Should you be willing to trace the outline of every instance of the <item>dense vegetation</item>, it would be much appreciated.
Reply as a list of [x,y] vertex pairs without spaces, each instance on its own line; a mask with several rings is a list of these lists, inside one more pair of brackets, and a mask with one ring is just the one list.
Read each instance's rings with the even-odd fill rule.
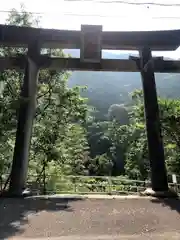
[[[96,113],[94,108],[93,101],[96,101],[96,109],[98,104],[98,100],[84,98],[82,93],[84,88],[76,87],[69,87],[68,79],[70,78],[71,73],[63,72],[55,72],[47,70],[40,71],[38,87],[37,106],[33,130],[30,153],[29,170],[29,179],[37,183],[44,175],[48,184],[48,189],[57,188],[58,178],[69,175],[116,176],[123,176],[127,178],[142,180],[148,179],[149,175],[149,166],[144,116],[143,101],[143,94],[141,90],[136,90],[129,96],[127,90],[123,101],[124,104],[120,101],[111,102],[108,111],[105,102],[108,98],[104,99],[105,108],[100,117]],[[0,132],[0,175],[4,177],[9,175],[11,169],[19,103],[19,96],[23,78],[23,73],[8,70],[0,73],[0,106],[1,110],[0,117],[1,121]],[[180,120],[180,99],[171,99],[159,98],[160,114],[162,124],[167,168],[169,174],[175,173],[180,176],[180,132],[179,128]],[[33,26],[37,23],[29,13],[27,13],[22,9],[24,13],[20,14],[15,10],[10,14],[7,23],[23,26]],[[0,52],[1,56],[10,55],[15,55],[19,53],[26,52],[26,49],[3,48]],[[61,50],[44,49],[44,52],[52,56],[63,56],[66,54]]]

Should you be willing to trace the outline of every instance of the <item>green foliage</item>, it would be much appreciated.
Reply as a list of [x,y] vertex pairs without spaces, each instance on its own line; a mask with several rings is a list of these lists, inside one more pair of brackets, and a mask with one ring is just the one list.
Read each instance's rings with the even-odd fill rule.
[[[135,104],[132,109],[131,116],[131,124],[128,130],[132,129],[131,133],[129,136],[130,139],[134,134],[135,138],[131,142],[126,152],[126,164],[125,166],[127,175],[131,178],[140,179],[144,179],[148,178],[150,166],[149,167],[148,154],[147,143],[145,131],[144,109],[143,102],[143,96],[142,91],[135,91],[132,95]],[[179,129],[180,117],[180,100],[165,99],[159,98],[158,100],[160,112],[160,117],[162,129],[164,144],[165,154],[167,169],[169,174],[176,173],[178,176],[180,173],[180,163],[179,159],[180,141],[180,133]]]
[[15,9],[13,8],[11,11],[11,13],[6,21],[7,24],[19,26],[30,27],[38,26],[39,24],[40,19],[38,18],[34,18],[32,14],[32,13],[27,12],[24,4],[21,4],[20,7],[20,13]]
[[[41,70],[39,76],[37,100],[37,107],[36,111],[31,144],[29,168],[29,179],[36,182],[45,172],[46,174],[50,173],[61,176],[63,174],[85,174],[85,167],[84,163],[87,156],[88,158],[88,150],[86,136],[86,132],[82,125],[86,122],[87,114],[87,107],[86,100],[80,96],[80,87],[68,88],[67,81],[70,73],[62,72],[58,72],[46,70]],[[0,116],[1,120],[0,135],[0,143],[1,147],[0,156],[0,175],[9,173],[13,155],[13,151],[17,121],[17,116],[19,105],[19,97],[24,74],[9,70],[4,72],[0,76],[0,80],[2,85],[0,100],[1,113]],[[9,24],[21,26],[32,26],[36,22],[30,14],[22,7],[22,13],[20,14],[15,10],[13,10],[8,19],[7,23]],[[1,50],[1,54],[11,56],[21,53],[26,53],[26,49],[5,48]],[[44,52],[54,56],[62,57],[64,54],[62,50],[56,50],[46,49]],[[49,184],[52,185],[53,179],[49,180]],[[59,170],[57,174],[57,169]]]
[[110,157],[106,154],[102,154],[100,155],[96,155],[96,157],[92,159],[88,159],[88,162],[87,160],[86,165],[88,169],[89,175],[96,176],[110,176],[112,175],[112,171],[113,163]]
[[90,154],[93,159],[96,155],[100,155],[106,153],[108,154],[110,151],[111,144],[110,140],[108,136],[108,122],[98,122],[92,121],[94,122],[88,122],[86,127],[87,129],[87,135],[88,143],[90,147]]
[[124,105],[122,104],[113,104],[113,106],[112,104],[108,110],[108,117],[111,122],[114,119],[120,123],[122,125],[127,125],[129,122],[128,113]]

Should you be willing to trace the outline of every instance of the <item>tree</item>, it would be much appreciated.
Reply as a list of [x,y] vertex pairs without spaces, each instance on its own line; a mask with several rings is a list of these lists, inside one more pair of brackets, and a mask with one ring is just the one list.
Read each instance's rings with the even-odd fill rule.
[[[132,178],[138,179],[144,179],[148,177],[150,168],[148,158],[148,151],[146,138],[145,131],[144,108],[143,103],[143,98],[142,91],[136,90],[132,95],[134,106],[132,107],[131,116],[129,129],[130,137],[134,136],[126,152],[126,163],[125,167],[127,175]],[[180,122],[179,118],[180,114],[180,99],[166,99],[158,98],[158,102],[160,110],[160,119],[161,123],[164,142],[165,156],[167,169],[169,174],[175,173],[178,174],[180,173],[180,163],[179,159],[180,141],[180,137],[179,126]]]
[[110,106],[108,110],[108,117],[111,122],[114,119],[120,123],[122,125],[127,125],[129,122],[129,118],[128,113],[124,105],[122,104],[114,104]]
[[108,124],[110,123],[103,121],[105,122],[98,122],[94,121],[92,122],[88,122],[86,125],[87,131],[87,135],[88,143],[90,147],[90,155],[93,159],[96,155],[99,155],[107,153],[107,154],[110,153],[111,142],[107,134],[108,130]]

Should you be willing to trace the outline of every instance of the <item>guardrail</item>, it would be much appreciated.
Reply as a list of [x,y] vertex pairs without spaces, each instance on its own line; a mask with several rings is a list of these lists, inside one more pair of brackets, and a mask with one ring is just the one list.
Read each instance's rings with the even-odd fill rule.
[[33,183],[29,181],[28,182],[28,186],[32,189],[30,190],[36,191],[36,189],[38,189],[38,193],[36,194],[39,194],[39,192],[43,192],[47,194],[70,193],[78,193],[85,194],[89,193],[98,194],[125,194],[136,193],[142,191],[146,188],[146,183],[142,181],[138,181],[126,179],[122,177],[118,177],[96,176],[62,176],[55,182],[51,180],[51,176],[47,176],[46,179],[46,183]]
[[[74,193],[85,194],[89,193],[94,194],[128,194],[135,194],[139,193],[143,191],[150,185],[150,181],[144,181],[128,179],[122,176],[117,177],[105,176],[64,176],[46,175],[45,179],[38,182],[33,182],[29,180],[32,179],[32,175],[29,179],[28,185],[35,194],[47,194]],[[169,187],[174,189],[176,192],[180,193],[180,184],[169,183]]]
[[[27,185],[32,191],[34,195],[47,194],[73,193],[80,194],[106,194],[121,195],[136,194],[141,192],[145,190],[151,183],[147,181],[133,180],[120,176],[121,177],[99,176],[64,176],[50,175],[46,175],[45,178],[38,178],[38,176],[29,176],[28,178]],[[178,193],[180,193],[180,184],[169,183],[169,187],[176,191]],[[2,191],[4,184],[2,180],[1,187]]]

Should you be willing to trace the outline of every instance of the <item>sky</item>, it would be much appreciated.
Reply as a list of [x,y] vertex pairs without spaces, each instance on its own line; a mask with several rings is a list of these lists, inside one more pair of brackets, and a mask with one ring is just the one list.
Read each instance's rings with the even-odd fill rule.
[[[40,26],[46,28],[80,30],[81,24],[92,24],[103,25],[103,31],[126,31],[147,30],[145,31],[153,30],[180,29],[180,6],[172,7],[166,7],[151,5],[149,7],[146,5],[135,5],[111,3],[104,3],[80,2],[70,2],[62,0],[51,0],[47,1],[43,0],[4,0],[0,6],[0,11],[8,11],[14,8],[20,11],[20,4],[23,3],[28,11],[43,13],[36,16],[41,16]],[[180,48],[174,52],[161,52],[155,54],[157,55],[162,55],[176,59],[180,57]],[[151,2],[171,3],[169,4],[178,3],[178,0],[152,0]],[[0,24],[3,24],[7,18],[8,13],[0,12]],[[147,2],[147,0],[133,0],[140,2]]]

